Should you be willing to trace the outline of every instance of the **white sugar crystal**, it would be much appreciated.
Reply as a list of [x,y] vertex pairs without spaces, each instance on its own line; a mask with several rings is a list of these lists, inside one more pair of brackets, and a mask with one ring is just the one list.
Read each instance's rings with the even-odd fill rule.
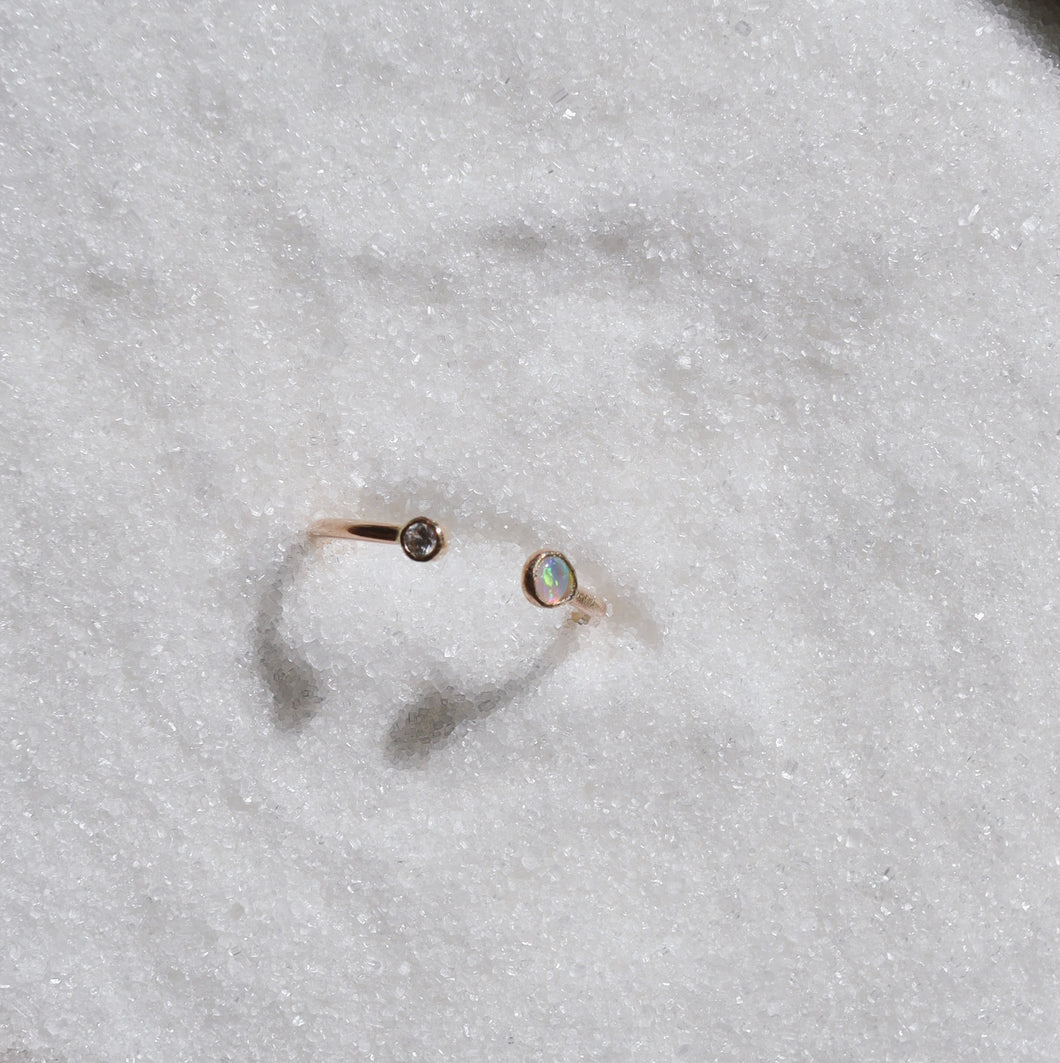
[[[5,696],[0,734],[0,1061],[127,1060],[1055,1060],[1060,1053],[1058,742],[1060,379],[1058,352],[1060,89],[1054,28],[972,0],[664,5],[307,3],[276,8],[240,1],[199,5],[22,4],[0,13],[0,347]],[[524,600],[521,566],[540,549],[561,551],[613,615],[583,628]],[[307,540],[314,518],[345,517],[400,525],[422,513],[445,527],[449,548],[421,565],[392,545]]]

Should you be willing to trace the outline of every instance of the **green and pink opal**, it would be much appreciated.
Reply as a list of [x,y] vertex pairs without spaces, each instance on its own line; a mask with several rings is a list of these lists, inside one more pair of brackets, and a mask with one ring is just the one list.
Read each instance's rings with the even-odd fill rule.
[[558,606],[569,600],[573,595],[576,587],[573,569],[567,560],[561,554],[549,553],[538,558],[533,570],[533,581],[534,595],[541,604],[548,607]]

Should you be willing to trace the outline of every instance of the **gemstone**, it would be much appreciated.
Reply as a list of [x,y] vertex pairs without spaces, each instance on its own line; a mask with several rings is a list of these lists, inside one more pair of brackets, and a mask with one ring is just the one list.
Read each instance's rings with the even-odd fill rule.
[[439,553],[443,544],[441,529],[432,521],[426,518],[416,518],[405,525],[401,533],[401,545],[407,556],[416,561],[429,561]]
[[550,607],[562,604],[573,596],[575,589],[575,579],[572,567],[561,554],[546,554],[535,563],[533,574],[534,595],[541,604]]

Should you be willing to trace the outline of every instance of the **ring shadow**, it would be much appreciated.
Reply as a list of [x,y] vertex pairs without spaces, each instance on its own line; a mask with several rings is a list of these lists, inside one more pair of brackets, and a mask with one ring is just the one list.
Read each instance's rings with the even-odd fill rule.
[[[433,752],[445,746],[461,725],[486,718],[533,688],[559,668],[575,649],[578,625],[570,618],[560,630],[558,638],[518,679],[469,695],[460,692],[456,683],[437,683],[395,721],[387,733],[385,749],[388,760],[397,767],[407,768],[421,765]],[[325,700],[316,670],[281,633],[284,602],[291,587],[296,583],[312,550],[309,541],[290,544],[267,578],[267,588],[260,597],[254,625],[253,642],[254,659],[271,699],[271,714],[274,727],[283,732],[301,731],[314,718]]]
[[992,6],[1000,7],[1001,12],[1023,28],[1044,50],[1055,58],[1060,57],[1060,9],[1054,0],[1010,0],[1009,4]]
[[560,630],[557,640],[533,662],[522,676],[503,685],[488,688],[472,696],[461,694],[455,685],[442,687],[438,684],[425,694],[390,727],[385,743],[387,758],[395,767],[408,768],[419,766],[435,751],[445,746],[461,726],[487,717],[528,692],[557,670],[571,654],[576,644],[576,626],[568,621]]
[[299,542],[288,547],[268,578],[267,588],[260,597],[254,625],[253,644],[254,659],[272,701],[272,719],[276,728],[283,731],[294,731],[303,729],[316,714],[324,699],[315,668],[280,634],[284,602],[289,589],[298,579],[310,550],[308,542]]

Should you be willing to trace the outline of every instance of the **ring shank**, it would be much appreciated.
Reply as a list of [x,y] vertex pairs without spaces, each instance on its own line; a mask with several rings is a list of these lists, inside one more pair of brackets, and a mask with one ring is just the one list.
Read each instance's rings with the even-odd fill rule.
[[335,538],[380,543],[399,543],[402,526],[354,522],[347,520],[330,518],[315,521],[308,530],[308,535],[312,538]]
[[576,613],[581,613],[592,619],[607,617],[608,607],[605,601],[599,598],[590,592],[579,587],[575,592],[569,603]]

